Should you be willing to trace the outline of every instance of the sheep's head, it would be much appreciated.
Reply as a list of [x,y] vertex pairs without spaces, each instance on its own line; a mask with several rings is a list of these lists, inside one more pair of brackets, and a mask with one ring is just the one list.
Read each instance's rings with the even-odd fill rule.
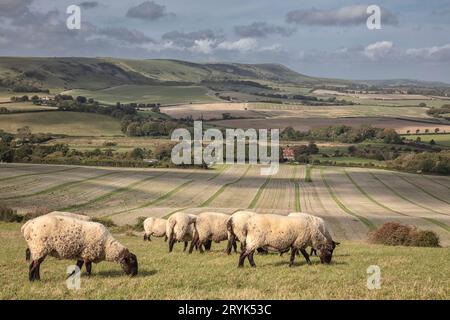
[[130,252],[127,252],[120,261],[120,263],[124,271],[127,275],[135,276],[138,272],[138,263],[136,255]]
[[321,263],[325,263],[327,264],[331,263],[332,255],[334,250],[339,243],[331,240],[326,240],[328,241],[325,244],[321,244],[318,248],[320,252],[319,257],[321,261]]

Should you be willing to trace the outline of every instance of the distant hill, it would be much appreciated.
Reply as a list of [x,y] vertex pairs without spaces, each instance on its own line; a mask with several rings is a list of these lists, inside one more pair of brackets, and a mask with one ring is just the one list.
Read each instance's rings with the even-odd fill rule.
[[124,85],[198,85],[206,82],[229,81],[251,81],[269,86],[273,84],[286,84],[306,86],[315,86],[319,85],[336,86],[359,85],[403,86],[403,85],[428,87],[436,85],[441,86],[450,86],[442,83],[430,83],[412,80],[358,81],[319,78],[307,76],[296,72],[280,64],[199,63],[174,60],[138,60],[107,58],[33,58],[0,57],[0,87],[11,89],[30,88],[80,89],[95,90]]

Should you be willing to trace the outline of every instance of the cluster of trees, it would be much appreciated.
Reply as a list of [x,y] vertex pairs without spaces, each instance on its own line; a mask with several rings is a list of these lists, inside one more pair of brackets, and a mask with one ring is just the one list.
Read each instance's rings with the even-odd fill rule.
[[123,104],[118,102],[113,106],[106,106],[100,105],[97,101],[81,96],[74,98],[68,95],[57,95],[52,103],[53,105],[57,106],[59,110],[64,111],[84,112],[100,114],[110,116],[121,121],[121,130],[128,136],[169,136],[173,130],[183,125],[183,121],[167,120],[159,118],[156,119],[149,114],[142,114],[138,113],[138,108],[149,108],[156,113],[160,113],[160,104],[139,104],[135,103]]
[[433,107],[427,110],[427,114],[431,116],[440,118],[444,118],[448,120],[450,119],[450,104],[445,104],[438,108]]
[[312,129],[307,131],[299,131],[289,127],[285,128],[281,133],[281,139],[286,140],[311,140],[328,141],[348,143],[358,143],[370,139],[382,139],[384,143],[395,144],[402,144],[403,141],[400,135],[398,135],[394,129],[389,129],[377,128],[369,126],[352,127],[343,125],[336,125],[323,128]]
[[431,153],[433,152],[414,153],[410,153],[402,155],[392,161],[387,162],[389,168],[413,172],[426,173],[443,174],[447,175],[450,174],[450,151],[446,150],[445,151],[437,152]]

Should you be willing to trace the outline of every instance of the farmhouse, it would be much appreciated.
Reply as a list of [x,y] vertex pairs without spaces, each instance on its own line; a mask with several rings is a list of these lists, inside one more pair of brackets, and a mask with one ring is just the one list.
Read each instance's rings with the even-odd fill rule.
[[293,148],[288,146],[285,148],[283,148],[283,160],[289,161],[293,161],[295,158],[295,153]]

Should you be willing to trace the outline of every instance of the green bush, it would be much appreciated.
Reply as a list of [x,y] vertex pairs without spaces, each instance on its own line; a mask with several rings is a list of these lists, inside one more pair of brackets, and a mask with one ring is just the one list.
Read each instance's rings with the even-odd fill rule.
[[97,222],[102,224],[106,227],[109,228],[114,227],[117,225],[109,218],[93,217],[92,220],[93,222]]

